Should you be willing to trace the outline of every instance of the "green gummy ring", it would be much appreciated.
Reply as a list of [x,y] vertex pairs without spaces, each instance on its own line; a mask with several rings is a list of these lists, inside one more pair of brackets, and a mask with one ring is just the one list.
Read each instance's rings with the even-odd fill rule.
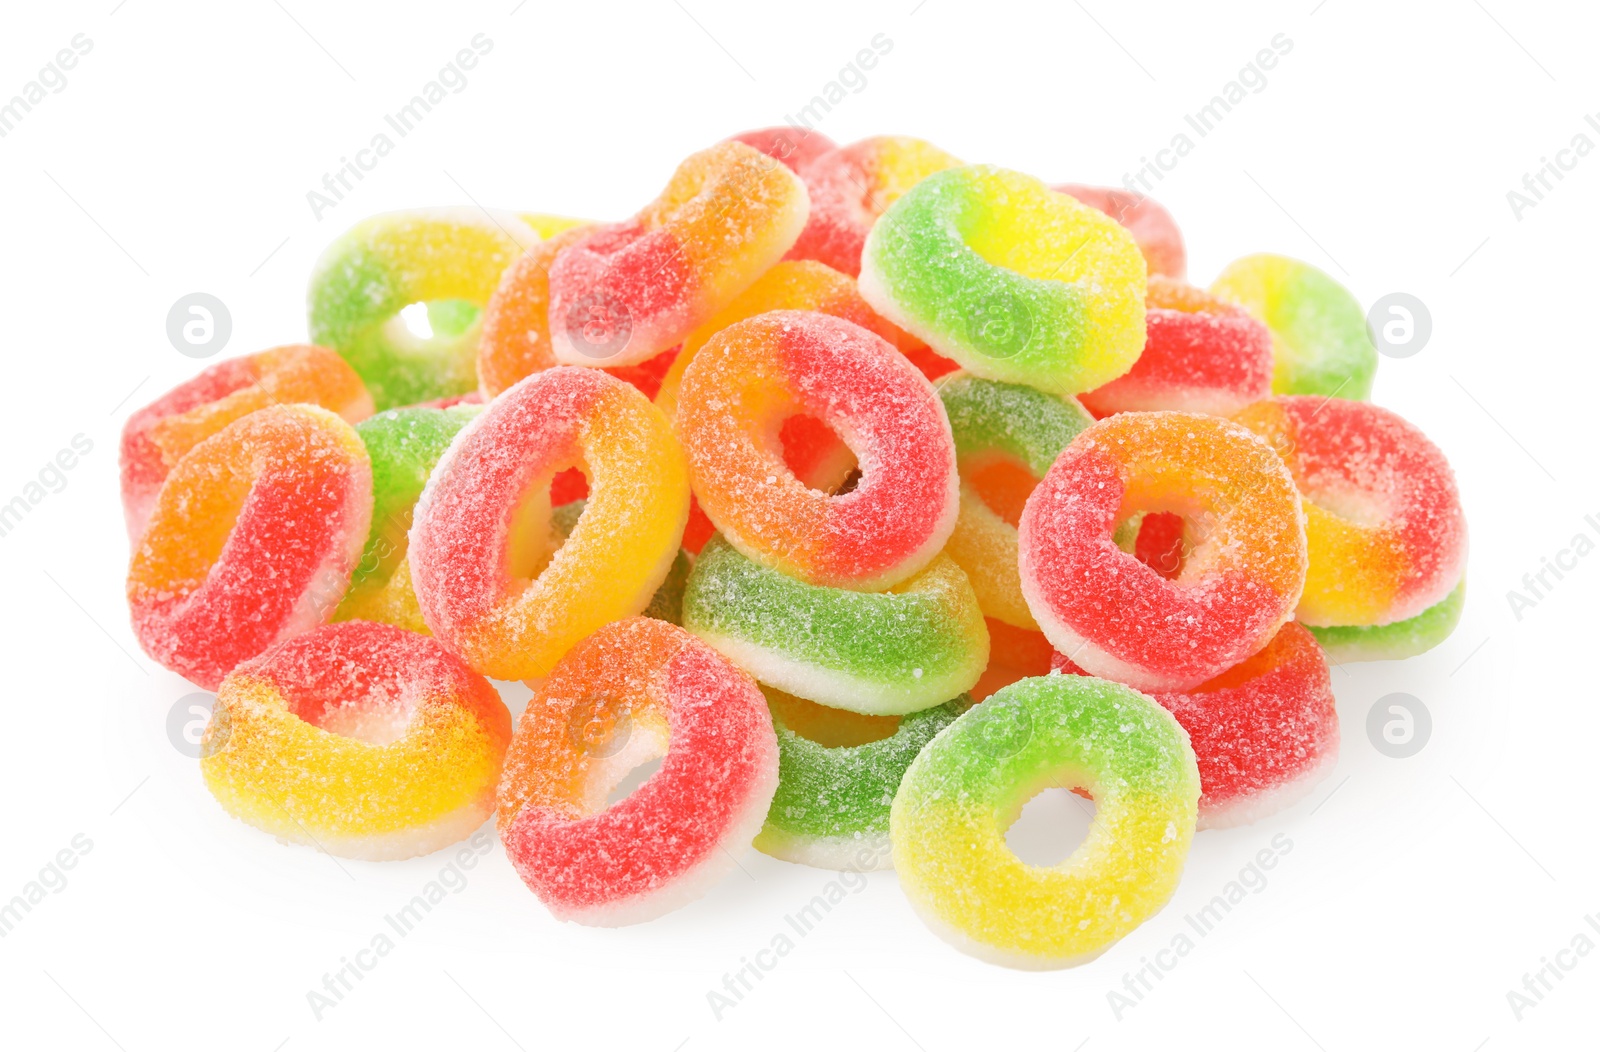
[[937,705],[974,687],[988,662],[989,636],[969,580],[955,563],[941,553],[927,568],[889,592],[872,593],[810,585],[749,560],[717,534],[703,548],[690,575],[683,599],[683,625],[761,682],[810,701],[868,715],[901,715]]
[[1074,398],[1057,396],[1023,385],[982,379],[962,371],[940,379],[935,383],[949,418],[959,459],[997,454],[1008,455],[1023,464],[1035,477],[1043,477],[1063,449],[1082,431],[1094,423],[1094,419]]
[[891,736],[855,745],[831,747],[800,735],[784,724],[775,706],[773,712],[779,747],[779,784],[764,825],[753,844],[759,850],[779,859],[820,868],[862,871],[891,868],[889,834],[890,806],[908,766],[928,743],[973,703],[965,694],[949,702],[902,717]]
[[1115,220],[1020,173],[985,165],[950,169],[930,175],[897,200],[874,225],[863,249],[859,291],[877,312],[978,375],[1065,394],[1091,390],[1127,372],[1144,348],[1146,268],[1135,241]]
[[[1034,969],[1067,967],[1091,960],[1159,910],[1177,886],[1195,826],[1201,779],[1187,735],[1170,713],[1146,696],[1114,682],[1084,677],[1054,675],[1021,680],[995,693],[948,726],[912,762],[890,810],[893,864],[910,902],[929,927],[965,952],[1007,966]],[[1028,866],[1009,851],[1004,834],[1031,796],[1050,785],[1088,790],[1098,809],[1087,838],[1068,859],[1049,867]]]
[[1380,626],[1340,626],[1322,627],[1306,626],[1322,647],[1331,662],[1339,663],[1403,659],[1421,654],[1433,648],[1450,636],[1458,624],[1465,602],[1465,578],[1444,599],[1411,618]]
[[[640,616],[649,617],[682,627],[682,610],[684,593],[694,562],[694,556],[681,547],[675,556],[663,581]],[[586,500],[578,499],[556,507],[551,512],[552,527],[562,541],[569,537],[586,507]]]

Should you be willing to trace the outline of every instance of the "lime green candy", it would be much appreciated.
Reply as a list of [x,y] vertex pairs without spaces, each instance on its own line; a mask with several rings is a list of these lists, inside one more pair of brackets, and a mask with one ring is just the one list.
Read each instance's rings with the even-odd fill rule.
[[411,408],[389,410],[370,417],[356,426],[371,460],[373,484],[373,513],[367,543],[351,578],[351,585],[334,616],[336,620],[361,619],[379,621],[427,634],[405,566],[413,510],[433,469],[459,431],[483,409],[478,405],[463,405],[445,409]]
[[1035,478],[1043,477],[1063,449],[1095,420],[1075,399],[1055,396],[1023,385],[985,380],[962,371],[941,378],[935,385],[949,417],[958,457],[966,459],[1003,455],[1022,463]]
[[[1036,969],[1065,967],[1091,960],[1159,910],[1176,888],[1195,827],[1201,781],[1187,735],[1171,715],[1151,699],[1123,685],[1088,677],[1057,674],[1021,680],[999,691],[954,721],[917,756],[903,779],[890,813],[893,863],[909,900],[932,929],[964,951],[1007,966]],[[1052,867],[1025,865],[1007,847],[1004,834],[1031,796],[1052,785],[1086,790],[1096,802],[1096,815],[1086,840],[1069,858]]]
[[813,740],[792,714],[796,705],[818,710],[823,707],[768,692],[779,746],[779,786],[755,846],[770,856],[821,868],[866,870],[890,868],[889,819],[892,800],[908,767],[922,748],[972,704],[968,695],[900,718],[864,717],[838,710],[807,714],[809,724],[819,720],[836,725],[823,729],[834,737],[852,732],[849,720],[897,723],[886,737],[871,737],[871,730],[843,743]]
[[[311,341],[336,349],[363,378],[379,410],[465,394],[477,388],[476,355],[482,312],[506,268],[541,238],[521,217],[508,213],[488,213],[478,209],[443,208],[384,214],[363,221],[332,242],[314,268],[308,298]],[[407,325],[400,311],[415,303],[426,303],[431,335],[417,335]]]
[[1210,287],[1211,295],[1243,307],[1270,329],[1273,335],[1274,357],[1273,394],[1335,396],[1355,401],[1369,398],[1379,356],[1369,334],[1364,311],[1353,295],[1329,275],[1309,264],[1278,255],[1258,254],[1240,258],[1227,266]]
[[1403,659],[1421,654],[1433,648],[1450,636],[1458,624],[1465,602],[1465,579],[1447,597],[1412,618],[1379,626],[1340,626],[1324,627],[1306,626],[1322,647],[1330,661],[1337,663]]
[[1133,237],[1113,219],[1025,175],[989,165],[944,170],[923,180],[897,200],[874,225],[863,250],[860,291],[874,309],[979,377],[1028,385],[1057,394],[1074,394],[1099,387],[1129,370],[1144,348],[1146,264]]
[[[692,554],[680,547],[665,578],[641,615],[681,626],[684,593],[694,562]],[[555,507],[551,513],[551,522],[559,542],[563,542],[570,536],[586,506],[586,501],[580,499]]]
[[888,592],[872,593],[810,585],[748,560],[718,534],[705,545],[691,573],[683,602],[683,625],[759,681],[805,699],[860,713],[893,716],[931,707],[971,689],[985,669],[989,652],[988,632],[969,581],[957,565],[941,553],[925,569]]

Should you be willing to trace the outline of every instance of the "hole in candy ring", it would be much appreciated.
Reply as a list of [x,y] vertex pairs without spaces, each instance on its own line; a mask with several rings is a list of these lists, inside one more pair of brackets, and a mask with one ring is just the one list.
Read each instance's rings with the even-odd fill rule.
[[606,807],[612,807],[626,799],[660,769],[665,758],[664,754],[641,762],[628,771],[607,794]]
[[567,737],[578,750],[592,757],[602,759],[614,756],[628,746],[633,728],[631,709],[626,699],[618,699],[604,693],[592,692],[579,699],[570,710],[567,720]]
[[1005,841],[1008,849],[1021,861],[1031,866],[1046,867],[1058,866],[1072,856],[1088,836],[1097,812],[1095,802],[1080,790],[1065,788],[1060,785],[1047,785],[1024,803],[1015,820],[1005,829]]
[[1033,330],[1033,316],[1026,303],[1016,296],[1005,292],[997,292],[989,295],[980,301],[966,320],[968,336],[974,345],[988,357],[1002,359],[1016,355],[1029,345]]
[[587,357],[602,360],[613,358],[626,348],[632,334],[632,317],[628,306],[613,293],[604,289],[597,289],[578,298],[569,306],[565,318],[565,329],[572,346]]

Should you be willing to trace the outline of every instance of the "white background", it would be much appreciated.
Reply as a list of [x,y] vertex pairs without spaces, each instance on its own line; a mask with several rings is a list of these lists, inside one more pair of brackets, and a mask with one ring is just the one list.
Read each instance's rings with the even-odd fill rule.
[[[289,1050],[398,1047],[687,1049],[785,1047],[962,1049],[1025,1041],[1051,1048],[1529,1049],[1592,1045],[1600,953],[1587,957],[1518,1022],[1506,997],[1600,912],[1595,823],[1594,595],[1600,558],[1587,558],[1517,621],[1506,596],[1600,514],[1594,457],[1596,155],[1587,156],[1535,207],[1515,217],[1506,193],[1577,134],[1600,107],[1592,7],[1489,0],[1228,5],[1055,3],[768,5],[660,0],[620,13],[546,0],[345,8],[299,0],[99,3],[11,5],[0,38],[0,99],[14,93],[79,32],[94,49],[0,144],[8,398],[0,424],[0,502],[11,499],[79,432],[94,448],[0,545],[6,666],[0,900],[17,893],[78,833],[93,842],[68,878],[0,942],[0,1043],[16,1048]],[[1060,973],[1013,973],[961,956],[922,928],[888,873],[873,875],[719,1022],[706,997],[833,876],[752,853],[709,897],[660,921],[615,932],[555,924],[514,875],[499,849],[320,1022],[306,999],[448,860],[358,864],[283,845],[224,816],[166,733],[167,712],[191,687],[138,652],[121,598],[127,550],[117,496],[116,441],[124,417],[201,367],[167,343],[164,316],[179,295],[210,291],[232,310],[231,356],[303,338],[305,277],[322,244],[366,213],[468,202],[612,219],[653,197],[680,158],[726,135],[794,114],[879,32],[894,48],[819,127],[840,143],[885,131],[926,137],[961,157],[1019,168],[1049,180],[1117,184],[1280,32],[1294,48],[1156,192],[1183,226],[1197,284],[1247,251],[1280,251],[1323,266],[1364,301],[1405,290],[1432,309],[1433,339],[1416,357],[1383,360],[1373,396],[1426,429],[1456,466],[1471,525],[1470,602],[1458,633],[1424,658],[1334,671],[1345,738],[1338,770],[1310,800],[1255,827],[1197,835],[1182,885],[1168,908],[1092,964]],[[479,32],[494,50],[344,202],[316,222],[305,196]],[[1278,833],[1293,841],[1269,879],[1119,1021],[1106,998]],[[1408,760],[1381,756],[1364,733],[1369,708],[1396,690],[1414,695],[1432,712],[1432,739]]]

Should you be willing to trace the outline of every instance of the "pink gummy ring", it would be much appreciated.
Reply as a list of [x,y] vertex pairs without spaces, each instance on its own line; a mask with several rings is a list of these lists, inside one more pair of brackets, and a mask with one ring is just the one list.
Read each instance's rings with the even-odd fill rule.
[[[736,864],[735,852],[749,846],[764,821],[777,785],[778,746],[768,707],[754,680],[683,629],[642,616],[608,624],[568,653],[534,694],[513,739],[498,792],[498,828],[507,854],[524,881],[557,918],[613,927],[655,918],[699,896]],[[624,799],[607,806],[608,793],[635,767],[659,756],[661,767]]]
[[[1188,733],[1202,779],[1197,828],[1224,828],[1250,823],[1298,802],[1333,769],[1338,756],[1339,726],[1329,671],[1322,649],[1308,630],[1292,621],[1284,625],[1265,648],[1233,668],[1189,691],[1154,693],[1155,700],[1173,714]],[[1060,653],[1052,655],[1051,671],[1088,675]]]

